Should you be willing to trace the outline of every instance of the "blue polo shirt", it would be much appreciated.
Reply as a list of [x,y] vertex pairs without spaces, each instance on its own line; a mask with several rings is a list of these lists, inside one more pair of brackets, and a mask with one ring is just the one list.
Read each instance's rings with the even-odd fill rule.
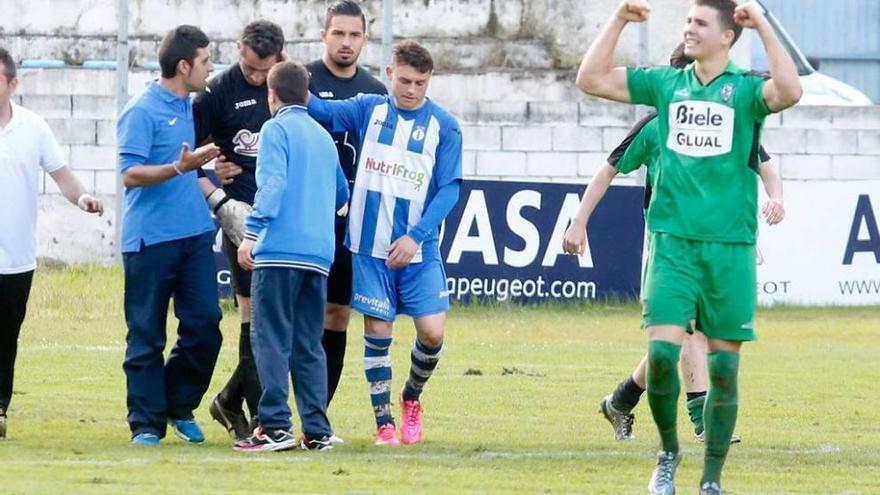
[[[125,188],[125,210],[122,222],[122,253],[139,252],[142,246],[190,237],[212,231],[214,227],[195,172],[190,172],[151,186]],[[130,100],[117,121],[117,136],[120,170],[123,175],[133,165],[162,165],[171,163],[179,158],[182,143],[188,143],[191,149],[195,149],[195,136],[193,114],[189,97],[181,98],[154,81],[148,87],[146,91]]]

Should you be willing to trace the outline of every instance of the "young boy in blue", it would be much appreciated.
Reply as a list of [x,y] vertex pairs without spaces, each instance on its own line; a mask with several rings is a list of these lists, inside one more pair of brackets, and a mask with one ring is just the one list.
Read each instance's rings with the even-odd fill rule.
[[252,325],[251,342],[262,389],[257,415],[259,424],[252,436],[235,444],[235,449],[242,451],[279,451],[295,447],[298,442],[291,432],[291,413],[288,403],[288,375],[295,375],[294,394],[302,426],[303,437],[299,445],[306,449],[330,449],[332,432],[326,413],[327,397],[326,355],[321,344],[328,275],[335,249],[334,214],[348,201],[348,188],[332,138],[321,126],[309,117],[305,105],[309,97],[309,75],[304,65],[294,62],[284,62],[273,66],[268,77],[269,104],[274,116],[262,126],[256,171],[257,190],[253,211],[246,221],[246,233],[238,251],[238,261],[246,270],[252,270]]
[[445,315],[449,305],[445,273],[438,246],[439,225],[457,202],[461,179],[462,138],[459,124],[453,116],[425,96],[433,68],[430,53],[416,42],[407,41],[395,46],[392,65],[385,69],[391,82],[391,96],[361,94],[348,100],[334,101],[311,98],[308,107],[310,115],[333,131],[358,133],[362,146],[352,197],[346,243],[353,255],[353,284],[352,307],[365,315],[365,366],[377,428],[376,445],[399,445],[390,399],[392,373],[390,351],[393,322],[397,314],[408,314],[414,318],[418,336],[411,354],[410,374],[401,396],[403,420],[400,433],[405,444],[419,443],[422,435],[420,394],[440,359],[444,333]]

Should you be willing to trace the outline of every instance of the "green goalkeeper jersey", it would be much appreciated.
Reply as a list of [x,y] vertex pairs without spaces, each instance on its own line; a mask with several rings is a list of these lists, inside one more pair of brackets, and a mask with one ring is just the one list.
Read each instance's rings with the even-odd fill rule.
[[627,70],[627,80],[632,103],[651,105],[657,110],[657,134],[659,153],[655,162],[660,172],[654,178],[654,196],[647,214],[647,223],[651,232],[663,232],[688,239],[751,244],[755,242],[757,223],[757,189],[760,135],[764,119],[770,112],[762,93],[765,80],[762,76],[750,73],[730,62],[721,75],[705,85],[696,76],[693,63],[684,69],[676,69],[668,66]]

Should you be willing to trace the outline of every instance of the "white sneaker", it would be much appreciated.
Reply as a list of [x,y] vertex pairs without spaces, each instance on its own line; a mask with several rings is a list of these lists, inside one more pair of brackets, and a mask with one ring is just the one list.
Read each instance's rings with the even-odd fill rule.
[[[695,442],[701,444],[705,443],[705,430],[698,434],[694,433],[694,438]],[[738,435],[734,434],[731,437],[730,444],[737,444],[742,442],[742,438]]]

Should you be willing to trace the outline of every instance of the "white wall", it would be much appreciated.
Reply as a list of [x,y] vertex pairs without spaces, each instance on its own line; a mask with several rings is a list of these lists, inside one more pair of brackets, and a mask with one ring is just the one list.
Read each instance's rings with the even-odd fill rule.
[[[528,79],[528,74],[488,77],[439,76],[432,81],[432,95],[462,120],[465,146],[464,173],[472,178],[586,183],[636,119],[637,108],[627,105],[596,102],[578,94],[570,80]],[[786,183],[809,182],[867,181],[880,179],[880,107],[798,107],[768,119],[763,143],[780,166]],[[89,190],[105,196],[114,194],[116,177],[115,132],[115,107],[112,71],[64,70],[22,70],[19,101],[48,119],[74,170]],[[48,195],[43,201],[40,254],[72,261],[89,260],[107,261],[112,253],[112,218],[98,220],[82,216]],[[70,237],[91,236],[91,227],[100,230],[107,241],[105,248],[85,251],[55,247],[54,233],[69,227]],[[132,90],[142,86],[152,75],[141,72],[132,75]],[[51,196],[58,192],[51,180],[46,180],[43,191]],[[617,180],[634,184],[635,177],[624,177]],[[540,101],[543,92],[557,101]]]
[[[414,37],[445,46],[451,50],[450,56],[440,56],[440,67],[457,67],[458,58],[474,57],[502,67],[527,68],[549,65],[560,69],[575,68],[589,43],[618,4],[617,0],[396,0],[394,8],[394,28],[396,37]],[[255,19],[265,18],[281,24],[290,43],[287,47],[296,54],[304,49],[301,45],[315,42],[322,24],[326,2],[311,0],[265,0],[258,2],[238,0],[145,0],[129,3],[129,31],[136,61],[154,60],[157,40],[171,27],[169,21],[199,25],[218,45],[219,54],[229,53],[232,45],[244,25]],[[116,0],[0,0],[2,43],[20,58],[91,59],[115,59]],[[679,40],[688,2],[681,0],[652,0],[653,14],[648,24],[652,62],[662,62]],[[368,15],[369,29],[377,42],[382,36],[381,0],[362,1]],[[618,55],[620,61],[630,63],[636,60],[637,29],[631,26],[624,35]],[[366,62],[372,64],[379,54],[377,49]],[[492,50],[484,53],[487,44]],[[455,50],[456,46],[468,49]]]

